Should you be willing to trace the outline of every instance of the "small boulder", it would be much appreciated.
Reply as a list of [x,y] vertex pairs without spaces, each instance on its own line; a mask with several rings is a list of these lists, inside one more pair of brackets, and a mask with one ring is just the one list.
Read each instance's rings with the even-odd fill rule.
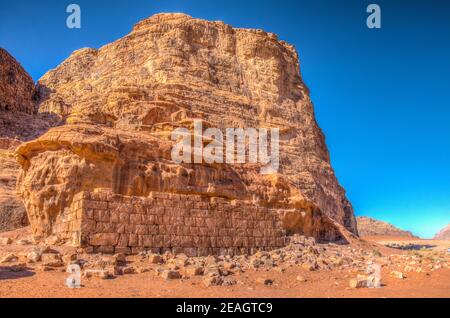
[[358,275],[357,278],[355,278],[351,279],[349,284],[350,288],[355,289],[363,288],[367,288],[367,281],[368,277],[363,275]]
[[142,273],[146,273],[150,271],[150,269],[145,267],[138,267],[137,270],[137,272],[141,274]]
[[44,253],[41,257],[42,264],[43,266],[56,267],[60,267],[64,266],[64,263],[63,262],[60,254],[48,253]]
[[298,275],[296,278],[297,282],[298,281],[303,283],[308,281],[307,280],[304,276]]
[[233,262],[224,262],[223,265],[222,265],[225,270],[231,270],[235,268],[236,266],[237,265]]
[[0,260],[0,263],[8,263],[17,262],[19,258],[14,254],[10,253],[12,254],[9,254],[4,257]]
[[393,277],[400,279],[402,279],[402,280],[406,278],[406,275],[401,272],[397,271],[393,271],[389,274]]
[[190,277],[195,276],[202,276],[204,271],[202,267],[198,266],[190,266],[185,269],[186,275]]
[[21,240],[16,241],[16,244],[18,245],[25,246],[33,244],[29,241],[25,239],[21,239]]
[[227,277],[222,279],[223,282],[222,283],[223,286],[233,286],[237,284],[237,283],[236,279],[235,279],[231,277]]
[[261,284],[268,286],[272,286],[274,282],[272,279],[264,278],[258,278],[256,281]]
[[219,276],[208,276],[203,279],[203,282],[206,287],[217,286],[218,286],[222,285],[223,281],[223,279]]
[[71,254],[67,254],[62,257],[64,264],[69,265],[77,261],[78,255],[75,253],[69,253]]
[[149,262],[152,264],[159,264],[163,263],[163,259],[161,255],[157,254],[150,254],[148,257]]
[[36,267],[37,272],[38,271],[45,272],[55,271],[55,268],[47,266],[40,265]]
[[127,262],[126,257],[126,255],[121,253],[117,253],[119,254],[116,254],[112,257],[115,259],[116,263],[121,263],[123,264]]
[[94,270],[96,269],[91,269],[84,271],[83,276],[83,277],[88,278],[96,278],[105,279],[109,279],[112,277],[109,272],[108,270],[102,269]]
[[217,268],[208,268],[204,271],[204,275],[209,277],[220,276],[221,276],[221,273],[219,269]]
[[123,275],[136,274],[136,269],[133,267],[130,266],[122,268],[122,273]]
[[0,240],[0,246],[4,246],[12,244],[12,239],[10,238],[1,237]]
[[161,273],[161,277],[165,279],[166,280],[172,280],[181,279],[182,277],[182,276],[179,271],[171,270],[166,270]]
[[47,245],[54,246],[60,244],[61,242],[57,236],[55,235],[53,235],[45,239],[45,244]]
[[315,271],[317,267],[316,265],[308,262],[309,263],[304,263],[302,264],[302,268],[307,271]]
[[36,263],[40,261],[43,253],[42,249],[38,248],[34,248],[31,252],[27,254],[27,259],[29,263]]

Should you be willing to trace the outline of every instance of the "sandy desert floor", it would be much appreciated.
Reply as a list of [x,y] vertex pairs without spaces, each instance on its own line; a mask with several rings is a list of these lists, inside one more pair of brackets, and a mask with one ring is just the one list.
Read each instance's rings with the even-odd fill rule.
[[[300,297],[317,298],[339,298],[343,297],[364,298],[431,297],[450,298],[450,268],[447,266],[429,271],[407,273],[407,279],[399,279],[391,276],[390,272],[396,267],[401,268],[403,264],[393,264],[382,268],[382,288],[376,289],[353,289],[349,288],[349,282],[358,272],[354,269],[337,269],[322,271],[308,271],[299,266],[286,266],[284,273],[275,269],[249,269],[242,273],[234,273],[236,284],[232,286],[225,286],[205,287],[201,277],[194,277],[168,281],[157,275],[155,271],[150,268],[148,272],[136,274],[118,276],[113,279],[82,278],[82,288],[73,290],[66,287],[64,282],[67,275],[63,268],[51,271],[42,271],[28,266],[19,270],[14,270],[12,266],[0,264],[0,297],[30,297],[34,298],[49,297],[77,297],[86,298],[99,297],[103,298],[118,297],[152,297],[201,298],[206,297],[245,298],[277,298],[284,297],[295,298]],[[386,238],[365,238],[365,240],[380,244],[397,244],[414,248],[426,246],[427,250],[403,250],[387,248],[380,246],[380,251],[385,255],[407,255],[413,253],[417,255],[421,253],[424,257],[437,251],[445,253],[450,246],[450,242],[419,240],[414,241],[396,238]],[[17,251],[19,247],[11,245],[0,247],[0,251],[4,252],[13,250]],[[273,285],[267,286],[261,282],[262,278],[273,280]],[[298,275],[304,277],[306,281],[302,282],[297,280]]]
[[[37,273],[0,273],[0,297],[59,297],[77,297],[86,298],[99,297],[103,298],[140,297],[198,298],[209,297],[240,298],[277,298],[281,297],[296,298],[301,297],[326,298],[330,297],[373,298],[387,297],[391,298],[402,297],[412,297],[416,298],[427,297],[450,298],[450,269],[439,270],[428,276],[424,273],[411,275],[404,281],[389,277],[388,273],[384,272],[383,287],[379,289],[349,289],[348,284],[350,275],[345,272],[308,273],[292,269],[285,273],[271,272],[260,273],[258,272],[248,273],[244,276],[237,275],[238,285],[231,287],[204,287],[200,278],[175,281],[166,281],[152,273],[147,273],[123,276],[111,280],[89,279],[82,280],[83,288],[75,290],[68,289],[63,283],[68,274],[51,272]],[[256,283],[258,277],[269,277],[274,280],[274,285],[266,286]],[[299,273],[309,280],[303,283],[297,282],[295,278]]]

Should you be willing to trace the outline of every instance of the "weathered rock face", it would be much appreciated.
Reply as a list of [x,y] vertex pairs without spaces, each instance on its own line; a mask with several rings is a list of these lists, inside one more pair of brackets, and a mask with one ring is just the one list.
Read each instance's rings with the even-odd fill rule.
[[385,236],[400,237],[417,238],[410,232],[399,229],[388,223],[376,220],[371,218],[365,217],[357,217],[357,221],[358,231],[359,235],[364,236]]
[[16,195],[16,180],[19,173],[20,167],[15,159],[14,150],[21,142],[7,137],[15,138],[21,129],[23,132],[24,121],[20,122],[20,117],[30,117],[33,112],[36,112],[35,93],[35,86],[33,81],[16,60],[8,53],[4,49],[0,48],[0,232],[11,230],[24,226],[28,222],[24,205]]
[[27,214],[21,199],[16,194],[16,181],[19,174],[20,168],[15,158],[14,149],[20,145],[22,141],[27,141],[37,138],[45,132],[53,125],[57,122],[55,117],[47,114],[37,114],[37,102],[38,96],[33,80],[15,59],[7,52],[0,47],[0,232],[17,229],[28,224]]
[[14,152],[14,148],[20,144],[18,141],[4,138],[0,138],[0,232],[12,230],[26,226],[28,222],[27,214],[24,206],[21,200],[16,194],[16,182],[20,169],[20,167],[15,158]]
[[[104,215],[129,203],[123,198],[135,198],[140,205],[149,198],[166,194],[183,196],[185,202],[192,202],[190,196],[201,199],[200,210],[211,211],[217,208],[211,200],[225,199],[221,212],[228,211],[231,219],[247,212],[231,208],[237,201],[243,206],[254,205],[256,215],[260,209],[270,209],[269,215],[278,214],[283,233],[261,233],[264,244],[257,244],[254,239],[256,234],[243,231],[227,235],[232,239],[217,243],[214,235],[209,235],[202,244],[210,248],[226,248],[277,247],[277,238],[294,233],[313,235],[320,239],[335,240],[342,238],[341,224],[352,233],[357,232],[352,208],[334,175],[323,136],[316,122],[308,91],[300,76],[298,57],[293,47],[277,39],[275,35],[257,30],[235,29],[221,22],[208,22],[180,14],[160,14],[138,23],[129,35],[98,50],[84,49],[77,51],[56,69],[49,72],[39,82],[40,112],[51,112],[66,120],[67,125],[52,129],[37,140],[23,145],[17,150],[23,170],[19,182],[19,188],[25,201],[35,235],[43,237],[53,234],[75,237],[79,245],[99,233],[128,234],[128,247],[155,247],[143,237],[133,246],[130,235],[152,236],[149,225],[158,225],[160,233],[169,224],[148,206],[155,204],[161,209],[160,202],[145,202],[146,208],[135,213],[146,215],[140,222],[132,224],[125,230],[118,228],[121,223]],[[195,119],[202,119],[204,127],[231,128],[280,128],[280,169],[278,173],[261,176],[259,164],[175,164],[171,158],[171,132],[178,127],[191,128]],[[175,230],[176,238],[168,238],[162,247],[190,247],[187,238],[200,228],[209,228],[201,222],[188,228]],[[189,215],[198,213],[195,207],[167,205],[164,213],[172,217],[174,222],[186,222]],[[92,203],[75,204],[74,198],[79,198],[80,193],[101,193],[86,201],[101,202],[96,207],[97,218],[90,218]],[[98,237],[89,244],[107,249],[118,246],[118,240],[98,245]],[[219,231],[221,223],[210,224],[209,231]],[[236,218],[251,223],[258,220],[240,216]],[[96,225],[84,226],[83,220],[92,220]],[[257,225],[247,229],[261,230]],[[76,214],[82,219],[78,224]]]
[[0,47],[0,111],[6,111],[19,112],[31,114],[35,113],[37,111],[35,99],[36,97],[35,92],[35,85],[32,79],[26,71],[22,67],[7,51]]
[[450,240],[450,225],[447,226],[447,227],[442,230],[436,235],[434,239],[439,240]]
[[39,97],[34,81],[31,77],[23,68],[7,51],[0,47],[0,138],[6,138],[27,141],[37,138],[58,122],[56,116],[47,114],[37,114]]

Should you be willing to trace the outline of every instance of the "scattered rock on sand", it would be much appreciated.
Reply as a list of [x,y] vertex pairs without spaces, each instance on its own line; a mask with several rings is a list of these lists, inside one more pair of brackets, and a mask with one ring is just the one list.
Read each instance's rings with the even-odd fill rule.
[[11,238],[9,238],[1,237],[0,240],[0,246],[4,246],[12,244],[12,242]]
[[122,274],[125,275],[136,274],[136,269],[133,267],[130,266],[122,268]]
[[368,277],[363,275],[359,275],[355,278],[351,279],[349,284],[350,286],[350,288],[356,289],[361,288],[365,288],[368,286],[367,283]]
[[78,257],[79,256],[75,253],[71,253],[67,254],[62,257],[63,261],[63,263],[67,265],[71,264],[76,261],[77,261]]
[[16,242],[17,245],[25,246],[33,244],[28,240],[24,239],[22,239],[17,241]]
[[116,254],[112,257],[115,259],[116,263],[126,264],[125,263],[127,262],[126,257],[126,255],[121,253],[117,254]]
[[64,263],[63,262],[60,254],[50,253],[43,253],[41,257],[42,264],[43,266],[56,267],[60,267],[64,266]]
[[296,277],[296,280],[303,283],[303,282],[307,282],[307,279],[303,276],[300,275]]
[[32,263],[36,263],[40,261],[43,253],[42,254],[42,250],[39,248],[34,248],[31,252],[27,254],[27,258],[28,262]]
[[149,262],[152,264],[159,264],[163,263],[163,259],[161,255],[155,254],[150,254],[148,257]]
[[316,267],[314,264],[310,263],[303,263],[302,266],[302,268],[308,271],[313,271],[317,268]]
[[231,277],[226,277],[221,280],[223,281],[222,284],[224,286],[233,286],[237,284],[237,283],[236,279],[235,279]]
[[393,271],[389,274],[393,277],[400,279],[405,279],[406,277],[406,275],[401,272],[397,271]]
[[17,262],[19,258],[14,254],[10,253],[12,254],[9,254],[4,257],[0,260],[0,263],[4,264],[5,263]]
[[182,277],[182,276],[179,271],[173,270],[165,270],[161,273],[161,277],[165,279],[166,280],[170,280],[181,279]]
[[110,275],[109,271],[104,269],[96,269],[98,270],[93,269],[89,269],[84,271],[83,276],[86,278],[92,278],[108,279],[112,277],[112,275]]
[[189,277],[196,276],[202,276],[204,271],[202,267],[198,266],[188,266],[190,267],[186,267],[185,271],[187,276],[191,276]]
[[203,282],[206,287],[217,286],[218,286],[222,285],[223,281],[223,279],[219,276],[208,276],[203,279]]
[[259,278],[255,281],[258,281],[256,282],[264,285],[269,286],[273,285],[274,281],[272,279],[264,278]]

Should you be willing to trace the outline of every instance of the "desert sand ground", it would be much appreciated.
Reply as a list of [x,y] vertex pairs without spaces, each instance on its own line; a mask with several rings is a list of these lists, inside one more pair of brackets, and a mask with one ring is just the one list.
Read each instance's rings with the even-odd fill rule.
[[[382,267],[382,289],[351,289],[348,281],[358,273],[356,269],[340,269],[313,271],[308,271],[299,266],[287,266],[284,273],[275,268],[270,270],[252,269],[233,275],[238,284],[230,286],[205,287],[201,276],[168,281],[158,276],[152,268],[147,272],[136,274],[118,276],[113,279],[104,280],[97,278],[83,278],[81,289],[69,289],[63,284],[67,275],[63,268],[51,271],[43,271],[29,266],[16,271],[12,265],[0,264],[0,297],[24,297],[39,298],[48,297],[69,298],[74,297],[87,298],[98,297],[105,298],[116,297],[159,298],[163,297],[188,298],[220,297],[229,298],[329,298],[379,298],[383,297],[394,298],[402,297],[413,298],[431,297],[450,298],[450,269],[447,265],[428,271],[407,273],[407,278],[402,280],[391,276],[390,271],[403,268],[404,264],[394,264]],[[406,240],[401,238],[383,237],[381,238],[365,238],[363,239],[379,245],[379,251],[385,255],[420,255],[427,257],[439,251],[444,254],[450,246],[450,241]],[[0,247],[1,253],[25,251],[32,247],[9,245]],[[381,246],[393,243],[415,248],[422,245],[428,249],[406,250],[388,248]],[[274,282],[271,286],[264,285],[260,280],[268,278]],[[296,280],[300,274],[307,280],[303,282]]]

